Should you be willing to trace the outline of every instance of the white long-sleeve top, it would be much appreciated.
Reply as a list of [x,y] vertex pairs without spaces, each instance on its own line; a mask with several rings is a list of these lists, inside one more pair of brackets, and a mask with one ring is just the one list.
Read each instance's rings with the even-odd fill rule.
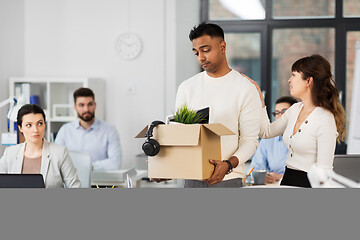
[[197,110],[210,106],[209,123],[221,123],[235,133],[235,135],[221,136],[221,153],[222,159],[214,159],[217,160],[224,160],[234,156],[238,157],[239,163],[232,173],[225,176],[224,180],[244,177],[244,164],[255,152],[258,142],[259,127],[261,104],[256,88],[251,82],[242,76],[236,70],[232,70],[223,77],[216,78],[212,78],[204,71],[183,82],[178,88],[176,100],[176,110],[186,103],[188,107]]
[[293,133],[294,127],[300,112],[303,106],[302,102],[293,105],[283,114],[281,118],[271,123],[270,124],[265,107],[262,111],[262,122],[260,128],[260,138],[271,138],[283,134],[283,140],[289,151],[288,157],[286,161],[287,168],[308,172],[313,164],[317,164],[317,166],[326,169],[332,169],[337,135],[338,135],[334,117],[332,113],[320,107],[316,107],[308,116],[304,122],[300,126],[298,131],[294,134]]

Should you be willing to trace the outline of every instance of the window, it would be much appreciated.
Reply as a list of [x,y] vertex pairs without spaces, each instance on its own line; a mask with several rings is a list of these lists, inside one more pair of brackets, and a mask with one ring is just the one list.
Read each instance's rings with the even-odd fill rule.
[[346,54],[346,109],[348,109],[348,111],[346,111],[346,118],[349,122],[350,118],[350,113],[352,97],[353,84],[354,74],[355,56],[356,42],[360,42],[360,31],[350,31],[348,32],[347,33],[347,42],[346,47],[347,45]]
[[272,82],[272,92],[271,105],[275,106],[276,99],[282,96],[290,95],[288,84],[288,80],[291,75],[291,67],[294,62],[300,58],[316,53],[320,54],[326,58],[330,63],[332,67],[332,72],[334,72],[334,45],[335,33],[334,29],[326,28],[288,28],[284,29],[275,29],[273,33],[272,48],[272,69],[276,69],[276,75],[273,75]]
[[273,17],[276,19],[294,19],[299,18],[297,19],[306,18],[335,18],[335,0],[304,0],[300,1],[296,0],[273,0]]
[[[360,41],[360,0],[254,0],[248,1],[236,0],[201,0],[202,8],[202,20],[218,24],[225,30],[228,48],[235,48],[240,44],[242,50],[228,56],[235,69],[243,69],[246,74],[258,81],[265,92],[265,99],[269,114],[273,108],[276,98],[289,94],[287,81],[291,73],[290,67],[295,60],[310,54],[319,53],[329,60],[336,83],[340,93],[341,102],[349,116],[351,108],[351,95],[355,46],[355,41]],[[251,48],[247,43],[240,43],[244,39],[248,39],[257,36],[253,43],[257,45],[260,41],[260,46]],[[246,15],[237,10],[242,3],[242,12],[246,11]],[[257,56],[253,58],[251,54]],[[253,7],[260,4],[261,6]]]
[[214,20],[230,20],[235,19],[239,20],[260,19],[265,19],[265,15],[264,2],[266,0],[259,1],[261,0],[250,0],[252,1],[246,0],[209,0],[209,19]]
[[[260,38],[260,33],[226,33],[225,37],[227,44],[227,57],[228,63],[232,69],[234,69],[240,72],[246,73],[254,79],[259,80],[260,78],[260,49],[261,45]],[[261,86],[260,82],[257,83]]]
[[358,0],[344,0],[344,4],[343,9],[344,17],[360,17],[360,1]]

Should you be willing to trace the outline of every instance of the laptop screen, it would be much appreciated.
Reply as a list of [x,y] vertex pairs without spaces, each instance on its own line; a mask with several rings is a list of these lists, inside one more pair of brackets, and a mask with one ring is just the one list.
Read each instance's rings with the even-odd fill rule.
[[0,188],[45,188],[45,186],[42,174],[0,174]]

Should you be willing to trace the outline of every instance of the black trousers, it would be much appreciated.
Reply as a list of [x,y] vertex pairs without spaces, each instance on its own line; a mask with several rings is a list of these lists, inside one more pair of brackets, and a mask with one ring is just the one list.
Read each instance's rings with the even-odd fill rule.
[[311,188],[311,185],[307,176],[307,172],[302,171],[298,170],[291,169],[286,167],[284,175],[282,180],[281,181],[280,185],[294,186],[298,187]]

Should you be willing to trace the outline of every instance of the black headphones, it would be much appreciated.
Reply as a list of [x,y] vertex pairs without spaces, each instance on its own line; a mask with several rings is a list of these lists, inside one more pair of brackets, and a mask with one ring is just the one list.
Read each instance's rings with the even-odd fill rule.
[[145,142],[142,146],[142,149],[146,155],[150,156],[154,156],[159,153],[160,149],[160,145],[155,139],[151,139],[151,138],[153,135],[153,130],[156,126],[161,124],[165,124],[164,122],[160,121],[153,121],[150,126],[145,135],[146,139],[147,138]]

